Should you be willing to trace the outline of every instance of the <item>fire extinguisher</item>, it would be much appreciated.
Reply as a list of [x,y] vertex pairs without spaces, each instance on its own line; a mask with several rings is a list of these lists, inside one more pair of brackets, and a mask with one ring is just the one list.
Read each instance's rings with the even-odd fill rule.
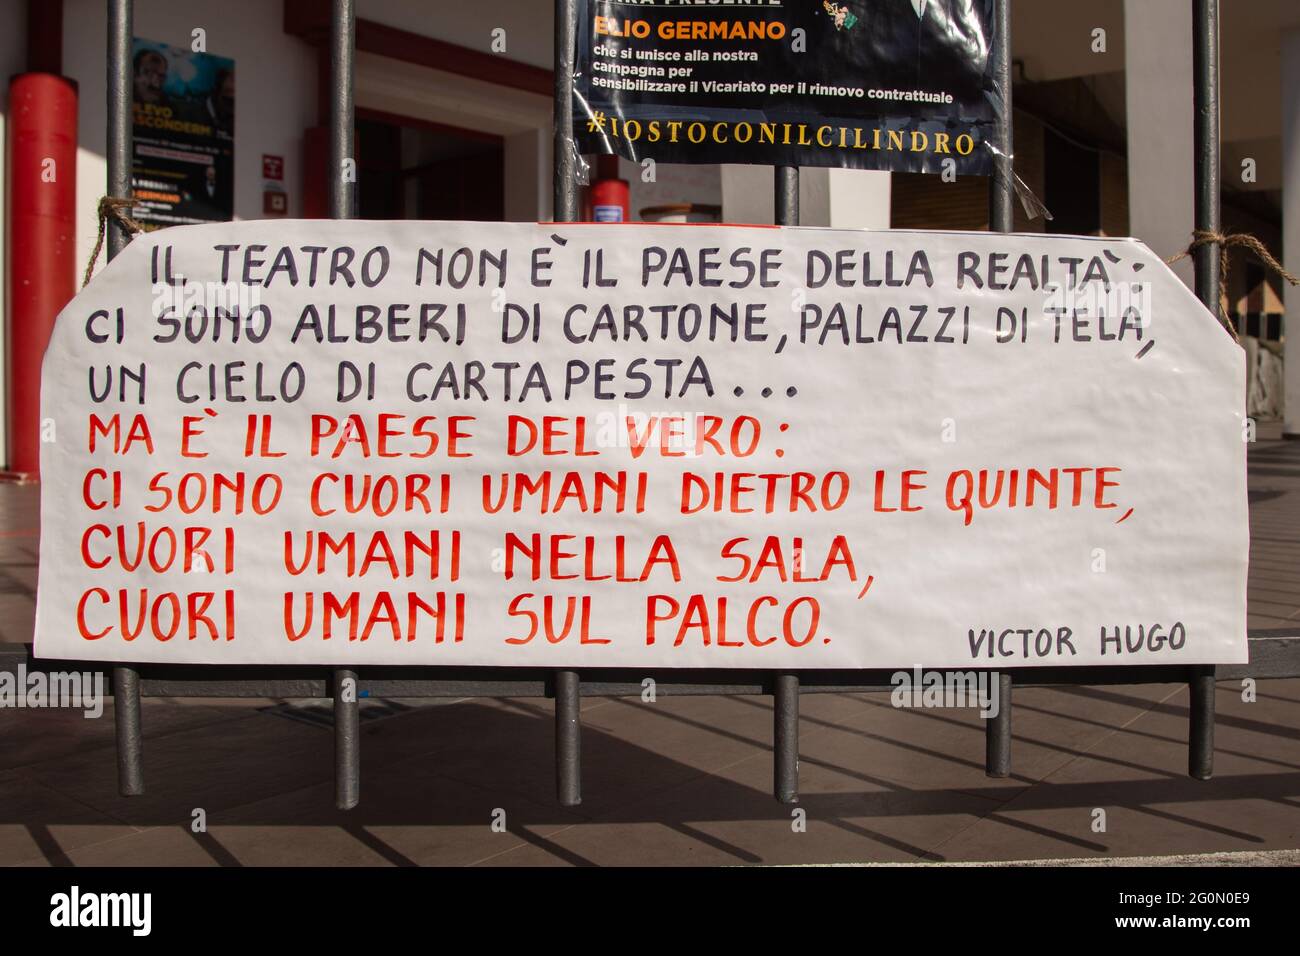
[[619,157],[615,155],[599,155],[597,159],[597,179],[590,185],[588,197],[588,221],[599,222],[625,222],[629,220],[630,190],[629,182],[619,177]]

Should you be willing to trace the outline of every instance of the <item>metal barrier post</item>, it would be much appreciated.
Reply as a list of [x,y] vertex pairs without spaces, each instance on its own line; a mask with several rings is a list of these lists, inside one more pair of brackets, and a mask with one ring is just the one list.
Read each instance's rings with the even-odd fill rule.
[[[355,194],[356,172],[354,150],[355,121],[354,96],[355,0],[333,0],[330,42],[330,88],[329,131],[331,172],[329,197],[331,219],[351,219],[356,215]],[[341,810],[351,809],[360,802],[360,753],[358,681],[356,671],[340,668],[333,671],[333,707],[335,731],[335,765],[336,807]]]
[[572,222],[578,219],[578,203],[576,163],[577,159],[573,135],[573,110],[572,93],[577,24],[577,0],[555,0],[554,11],[555,25],[554,48],[554,202],[553,219],[558,222]]
[[[572,89],[578,13],[576,0],[555,0],[554,9],[554,201],[553,218],[558,222],[572,222],[578,219],[577,153],[573,138],[573,108]],[[561,806],[571,807],[581,804],[581,748],[580,677],[576,670],[562,670],[555,673],[555,750],[557,797]]]
[[[1195,141],[1195,227],[1198,232],[1220,233],[1219,25],[1219,0],[1193,0],[1194,137]],[[1215,667],[1193,667],[1189,685],[1189,775],[1201,780],[1209,779],[1213,772],[1215,714]],[[1195,285],[1198,298],[1214,315],[1219,315],[1222,291],[1220,277],[1220,243],[1208,242],[1194,249]]]
[[562,670],[555,673],[555,729],[557,796],[561,806],[572,807],[581,805],[581,739],[580,684],[578,672],[571,670]]
[[[989,195],[990,231],[1009,234],[1013,229],[1013,103],[1011,83],[1011,45],[1010,0],[994,0],[994,30],[996,40],[989,51],[993,61],[993,75],[1001,93],[1002,111],[994,136],[998,152],[994,153]],[[985,719],[986,745],[986,775],[997,778],[1009,776],[1011,769],[1011,674],[996,673],[999,684],[999,707],[996,715]]]
[[1011,774],[1011,713],[1013,680],[1010,672],[990,672],[989,677],[997,681],[997,713],[986,719],[986,775],[996,778],[1005,778]]
[[[774,796],[781,803],[792,804],[798,801],[799,777],[799,677],[790,673],[776,673],[773,684]],[[774,168],[774,191],[775,221],[777,225],[794,226],[799,225],[799,168],[794,166],[779,166]]]
[[358,805],[360,797],[360,756],[358,679],[355,671],[341,668],[332,671],[334,728],[335,734],[335,767],[336,807],[341,810],[349,810]]
[[[133,0],[108,0],[107,86],[107,194],[113,197],[130,197],[132,193],[132,66]],[[144,793],[139,673],[135,667],[120,665],[113,667],[112,676],[120,794],[125,797]],[[107,258],[111,260],[124,249],[130,237],[122,225],[110,217],[107,227]]]
[[1192,676],[1189,682],[1189,737],[1188,774],[1195,779],[1208,780],[1213,776],[1215,716],[1215,695],[1217,687],[1214,665],[1192,668]]
[[780,673],[775,676],[773,692],[774,727],[774,795],[778,802],[785,804],[797,804],[799,797],[799,708],[800,685],[798,676],[790,673]]
[[143,750],[140,695],[140,677],[137,669],[125,666],[114,666],[112,670],[116,739],[118,763],[119,794],[123,796],[141,795],[144,791],[143,772]]

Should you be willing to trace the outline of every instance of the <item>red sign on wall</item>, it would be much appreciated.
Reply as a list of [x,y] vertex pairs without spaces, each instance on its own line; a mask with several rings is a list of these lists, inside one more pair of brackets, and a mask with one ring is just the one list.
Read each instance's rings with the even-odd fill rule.
[[262,159],[263,172],[262,175],[264,179],[279,180],[283,180],[284,166],[284,160],[282,156],[266,154],[263,154]]

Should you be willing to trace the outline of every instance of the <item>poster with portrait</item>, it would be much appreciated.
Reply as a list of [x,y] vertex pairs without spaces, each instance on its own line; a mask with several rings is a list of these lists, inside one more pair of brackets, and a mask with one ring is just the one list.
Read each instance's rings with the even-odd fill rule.
[[235,75],[234,60],[135,37],[133,44],[132,76],[133,122],[133,179],[134,217],[149,230],[170,225],[232,220],[233,216],[234,170]]

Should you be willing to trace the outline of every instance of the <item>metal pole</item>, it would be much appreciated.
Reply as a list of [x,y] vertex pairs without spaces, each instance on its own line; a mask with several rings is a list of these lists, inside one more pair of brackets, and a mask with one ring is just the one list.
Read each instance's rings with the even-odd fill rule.
[[1195,779],[1208,780],[1213,776],[1216,678],[1214,665],[1191,668],[1192,675],[1189,681],[1189,739],[1188,774]]
[[140,701],[140,680],[138,671],[134,667],[116,666],[112,670],[116,738],[118,763],[119,793],[123,796],[135,796],[144,794],[143,767],[143,748]]
[[[330,43],[330,86],[329,131],[331,172],[329,197],[331,218],[352,219],[356,213],[356,187],[354,89],[355,11],[354,0],[333,0]],[[358,805],[360,797],[360,761],[359,700],[356,671],[337,667],[333,672],[336,807],[345,811]]]
[[[797,675],[789,673],[776,673],[773,682],[773,766],[774,796],[779,803],[792,804],[798,801],[799,777],[799,680]],[[774,193],[775,221],[778,226],[797,226],[799,222],[799,169],[795,166],[777,166],[774,170]]]
[[782,672],[774,677],[774,795],[779,803],[792,804],[798,802],[799,778],[799,701],[800,689],[798,675]]
[[554,9],[554,188],[554,219],[558,222],[572,222],[578,219],[578,186],[576,172],[577,156],[573,138],[573,74],[577,27],[577,0],[555,0]]
[[[108,0],[107,93],[107,194],[113,197],[128,197],[132,195],[132,0]],[[139,672],[135,667],[120,665],[113,668],[114,707],[120,795],[125,796],[141,795],[144,791]],[[110,260],[125,248],[130,236],[116,220],[110,218],[107,229],[107,256]]]
[[995,778],[1004,778],[1009,776],[1011,771],[1011,732],[1012,674],[1004,672],[994,672],[989,675],[998,682],[998,710],[994,716],[986,718],[986,775]]
[[570,807],[578,806],[581,802],[581,739],[580,684],[578,672],[570,670],[556,671],[555,690],[555,722],[557,794],[561,806]]
[[[994,41],[990,53],[993,60],[993,73],[1002,97],[1002,113],[997,122],[993,139],[998,151],[993,157],[993,167],[989,185],[990,231],[1007,233],[1013,230],[1013,102],[1011,80],[1011,63],[1010,0],[994,0]],[[1008,777],[1011,771],[1011,755],[1012,679],[1009,673],[998,673],[999,689],[999,707],[996,715],[986,719],[986,775],[997,778]]]
[[[558,222],[572,222],[578,219],[577,155],[573,137],[573,75],[578,15],[578,0],[554,0],[554,96],[553,111],[554,219]],[[561,806],[572,807],[581,804],[581,744],[580,677],[575,670],[562,670],[555,673],[555,751],[557,796]]]
[[339,668],[333,671],[333,712],[335,728],[335,765],[336,807],[341,810],[348,810],[357,806],[360,798],[360,752],[358,680],[355,670]]
[[[107,105],[107,191],[110,196],[124,198],[132,195],[132,62],[133,0],[108,0]],[[130,237],[120,223],[110,217],[107,235],[107,256],[110,260],[125,247]]]
[[[1218,0],[1193,0],[1194,135],[1195,143],[1195,229],[1216,233],[1220,231],[1219,90],[1218,31]],[[1216,241],[1195,247],[1194,256],[1196,293],[1203,304],[1215,314],[1219,314],[1221,297],[1220,280],[1220,246]]]
[[346,219],[355,217],[356,168],[353,152],[355,122],[354,109],[354,73],[355,15],[354,0],[333,0],[330,47],[331,72],[329,122],[332,172],[329,198],[331,218]]
[[774,168],[775,178],[774,184],[775,214],[775,224],[785,226],[797,226],[799,222],[799,168],[794,166],[778,166]]
[[[1193,0],[1194,139],[1195,144],[1195,227],[1199,232],[1220,233],[1220,205],[1219,0]],[[1189,686],[1189,775],[1197,779],[1209,779],[1213,772],[1215,713],[1215,668],[1211,666],[1193,668]],[[1198,299],[1217,317],[1221,310],[1220,243],[1211,241],[1194,249],[1195,283]]]
[[993,137],[998,152],[993,155],[993,170],[990,180],[990,229],[994,232],[1011,232],[1013,228],[1013,106],[1011,68],[1010,0],[994,0],[994,30],[995,40],[990,51],[993,62],[994,79],[1002,95],[1002,113],[997,122]]

